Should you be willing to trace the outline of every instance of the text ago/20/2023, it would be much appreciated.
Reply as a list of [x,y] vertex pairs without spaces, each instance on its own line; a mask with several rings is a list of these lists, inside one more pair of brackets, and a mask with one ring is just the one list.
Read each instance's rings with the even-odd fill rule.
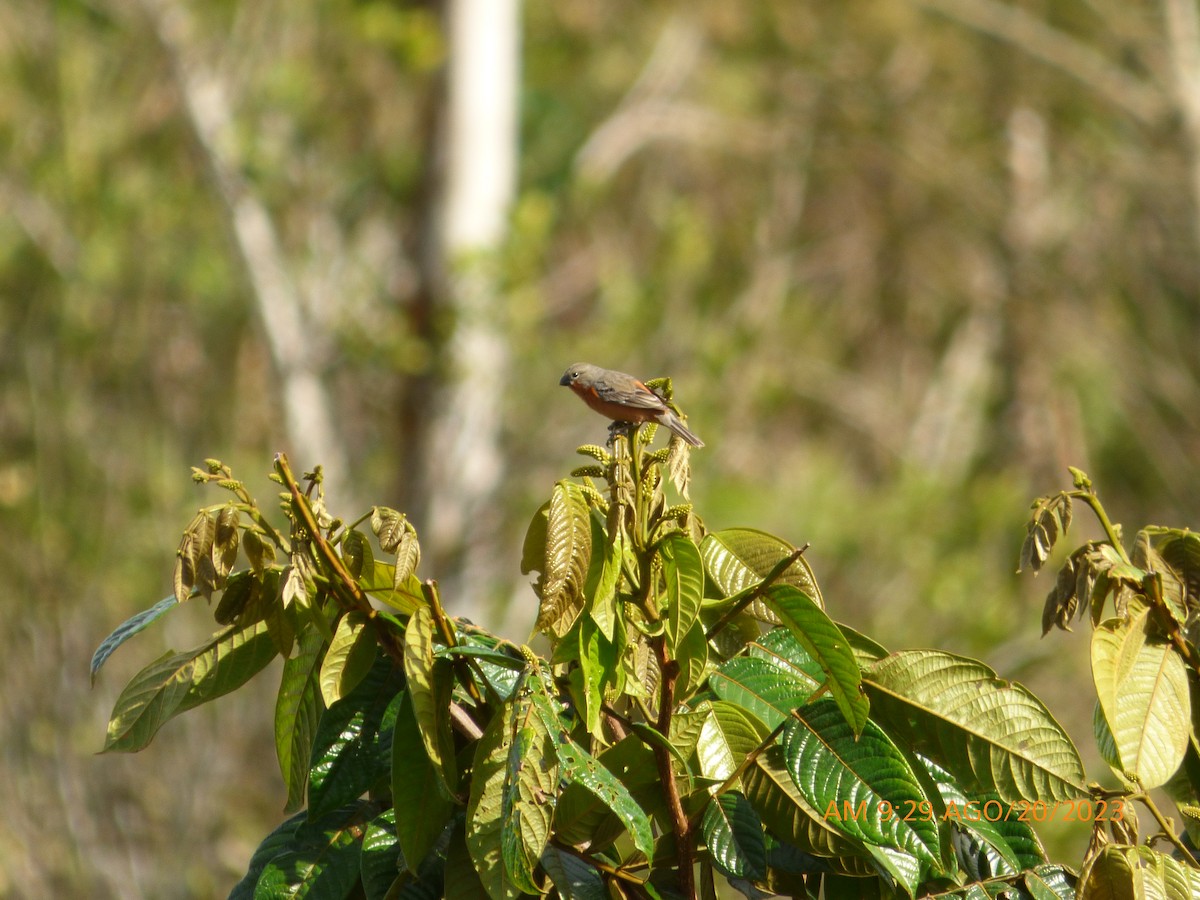
[[823,814],[825,819],[864,820],[872,815],[883,821],[893,818],[909,821],[1006,821],[1010,820],[1039,823],[1050,821],[1124,821],[1125,801],[1118,798],[1111,801],[1086,799],[1049,802],[1020,800],[1013,802],[990,799],[983,801],[947,802],[944,811],[939,813],[928,800],[906,800],[896,804],[882,800],[871,810],[865,800],[855,806],[849,801],[843,801],[840,807],[832,800]]

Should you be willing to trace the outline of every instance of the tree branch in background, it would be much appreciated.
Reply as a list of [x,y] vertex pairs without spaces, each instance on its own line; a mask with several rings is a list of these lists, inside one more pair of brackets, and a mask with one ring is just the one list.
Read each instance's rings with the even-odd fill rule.
[[224,81],[199,58],[193,27],[185,7],[174,0],[140,0],[169,59],[191,129],[223,201],[236,246],[243,261],[282,390],[288,440],[298,458],[323,464],[332,477],[326,480],[330,492],[345,496],[344,473],[348,471],[346,450],[335,426],[331,400],[319,374],[317,346],[306,323],[301,297],[293,281],[270,213],[239,173],[240,166],[232,148],[235,144],[233,113]]

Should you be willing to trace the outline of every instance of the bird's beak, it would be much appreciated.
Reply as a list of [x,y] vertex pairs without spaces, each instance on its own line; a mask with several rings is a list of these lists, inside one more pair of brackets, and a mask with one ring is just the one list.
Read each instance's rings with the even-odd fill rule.
[[569,386],[570,382],[569,373],[564,373],[559,382],[560,386]]

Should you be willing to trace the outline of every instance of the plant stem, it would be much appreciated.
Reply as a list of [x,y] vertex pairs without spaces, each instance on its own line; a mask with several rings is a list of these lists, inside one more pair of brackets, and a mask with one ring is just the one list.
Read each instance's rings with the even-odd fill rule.
[[1200,864],[1184,843],[1176,836],[1172,827],[1159,810],[1147,793],[1143,792],[1129,796],[1131,800],[1137,800],[1145,806],[1160,827],[1162,833],[1170,843],[1176,847],[1193,868],[1200,868]]
[[331,548],[321,532],[306,498],[301,492],[284,453],[276,453],[275,468],[292,496],[292,505],[308,532],[317,555],[324,564],[337,578],[331,583],[335,596],[342,598],[343,605],[366,616],[374,625],[380,645],[397,664],[403,665],[403,650],[386,621],[380,618],[357,582],[345,567],[341,559]]
[[706,633],[706,639],[710,640],[725,627],[752,602],[762,596],[804,553],[811,546],[808,543],[797,549],[779,562],[760,583],[730,608]]
[[1130,560],[1123,546],[1119,535],[1117,531],[1095,493],[1091,491],[1076,490],[1067,493],[1071,498],[1081,500],[1089,506],[1097,518],[1108,540],[1120,556],[1123,562],[1130,564]]
[[[683,897],[692,900],[696,897],[693,866],[694,858],[691,841],[692,829],[683,806],[673,768],[671,752],[656,742],[652,748],[665,792],[676,844],[676,854],[679,870],[679,887]],[[673,712],[675,687],[679,674],[679,664],[668,657],[664,635],[653,639],[653,646],[659,663],[661,675],[659,708],[656,726],[658,731],[669,739],[671,719]]]

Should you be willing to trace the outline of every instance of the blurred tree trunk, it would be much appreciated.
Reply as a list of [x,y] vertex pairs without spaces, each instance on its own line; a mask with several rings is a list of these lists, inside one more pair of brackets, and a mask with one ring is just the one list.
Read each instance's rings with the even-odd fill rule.
[[[407,440],[424,448],[415,480],[411,471],[404,474],[414,513],[424,525],[423,535],[457,613],[478,616],[486,600],[488,582],[496,571],[496,515],[492,506],[505,474],[501,450],[501,418],[510,370],[503,301],[498,295],[497,255],[504,241],[516,183],[519,22],[518,0],[447,0],[444,6],[447,60],[431,162],[436,169],[422,257],[424,290],[416,312],[426,336],[440,345],[438,383],[417,383],[409,389]],[[454,323],[442,342],[434,331],[438,322]]]
[[348,500],[347,453],[335,423],[331,398],[321,376],[322,362],[319,345],[308,322],[301,294],[293,280],[270,211],[240,175],[241,165],[234,149],[237,145],[229,90],[216,69],[203,61],[197,36],[186,6],[176,0],[141,0],[167,53],[193,134],[222,198],[236,245],[247,274],[281,388],[288,441],[298,469],[320,464],[326,469],[326,490]]

